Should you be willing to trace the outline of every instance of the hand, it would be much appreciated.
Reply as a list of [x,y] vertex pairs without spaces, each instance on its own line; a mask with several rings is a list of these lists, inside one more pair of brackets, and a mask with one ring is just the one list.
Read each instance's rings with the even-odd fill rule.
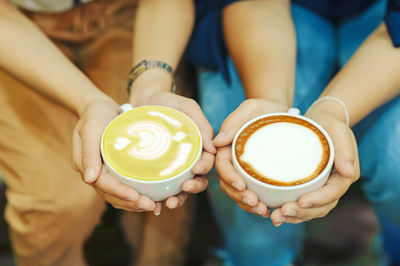
[[214,140],[214,143],[218,150],[216,158],[216,169],[219,175],[219,182],[222,190],[238,204],[243,209],[248,212],[257,214],[263,217],[269,217],[269,210],[265,203],[260,201],[259,200],[255,192],[247,189],[244,179],[234,170],[232,162],[231,149],[232,142],[238,130],[247,122],[253,118],[264,114],[276,112],[286,112],[288,109],[287,105],[272,101],[261,99],[250,99],[245,101],[233,112],[226,118],[222,125],[219,133]]
[[165,200],[165,206],[171,209],[179,207],[186,201],[188,194],[195,194],[204,191],[208,185],[208,180],[205,176],[213,167],[216,150],[212,142],[213,136],[213,130],[197,102],[192,99],[181,96],[168,92],[171,84],[169,74],[164,71],[152,70],[148,70],[140,76],[135,81],[130,101],[133,106],[148,105],[158,105],[171,107],[184,113],[190,117],[198,126],[202,136],[203,146],[203,152],[201,158],[194,166],[192,171],[196,176],[192,179],[186,180],[182,185],[182,193],[171,197]]
[[333,142],[335,153],[334,164],[335,170],[328,180],[326,185],[315,191],[305,194],[299,198],[297,202],[290,202],[286,203],[281,207],[275,210],[271,215],[271,219],[276,227],[285,222],[290,223],[298,223],[325,216],[336,206],[340,198],[348,189],[351,184],[358,180],[360,174],[360,170],[358,157],[357,144],[352,130],[342,121],[337,117],[319,109],[315,108],[305,115],[318,123],[327,131]]
[[73,134],[73,168],[81,173],[84,181],[93,186],[99,195],[116,208],[137,212],[146,211],[152,211],[156,214],[160,214],[162,204],[156,203],[147,197],[139,194],[132,188],[123,184],[118,180],[109,174],[103,165],[101,160],[100,147],[101,138],[104,130],[111,120],[119,114],[119,107],[111,98],[105,97],[91,101],[80,115],[80,119],[75,127]]

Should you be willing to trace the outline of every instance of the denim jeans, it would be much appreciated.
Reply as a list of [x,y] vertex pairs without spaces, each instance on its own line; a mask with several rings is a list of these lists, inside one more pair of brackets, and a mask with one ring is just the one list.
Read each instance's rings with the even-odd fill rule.
[[[385,1],[379,1],[360,15],[336,25],[306,8],[292,4],[292,12],[297,38],[297,55],[294,105],[304,113],[311,104],[319,96],[338,68],[343,66],[369,34],[382,22],[385,9]],[[381,239],[385,250],[392,261],[400,265],[399,245],[400,241],[400,162],[400,96],[373,112],[353,128],[358,142],[361,170],[361,180],[366,196],[371,202],[381,226]],[[294,261],[301,251],[302,243],[304,239],[304,224],[284,224],[276,229],[269,220],[243,211],[221,190],[215,177],[211,177],[208,193],[215,217],[224,237],[226,254],[225,265],[287,265]],[[227,83],[220,72],[205,71],[199,74],[199,93],[200,103],[206,116],[217,133],[225,118],[245,99],[243,88],[232,61],[228,59],[228,65],[231,82]]]

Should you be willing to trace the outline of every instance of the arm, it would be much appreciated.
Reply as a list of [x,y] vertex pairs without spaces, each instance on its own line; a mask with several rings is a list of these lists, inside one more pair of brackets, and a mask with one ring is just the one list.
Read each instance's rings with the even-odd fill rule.
[[216,168],[220,177],[220,186],[240,207],[249,212],[255,213],[265,217],[269,215],[268,207],[263,203],[259,201],[255,193],[246,189],[246,184],[234,169],[231,160],[231,151],[230,146],[235,135],[239,128],[249,120],[259,115],[272,112],[286,112],[292,103],[294,87],[294,79],[296,56],[296,44],[294,28],[291,17],[289,1],[275,0],[266,0],[262,1],[240,1],[229,6],[223,11],[223,21],[226,43],[244,87],[245,93],[248,99],[244,102],[232,113],[226,119],[222,124],[220,132],[213,142],[219,148],[216,159]]
[[96,99],[108,100],[108,97],[99,90],[95,86],[76,66],[65,57],[62,53],[39,29],[16,8],[7,1],[0,1],[0,30],[2,37],[0,40],[0,67],[9,73],[30,86],[42,94],[63,105],[77,114],[82,114],[88,104]]
[[244,87],[247,98],[262,98],[274,101],[290,106],[293,98],[294,80],[296,57],[296,42],[294,28],[291,18],[290,7],[290,1],[274,0],[267,0],[265,1],[243,1],[235,3],[224,9],[223,16],[223,21],[226,43],[230,54],[235,64]]
[[[156,60],[164,62],[176,69],[190,37],[194,22],[194,5],[193,0],[140,0],[136,15],[133,48],[133,66],[144,60]],[[208,181],[203,175],[210,171],[213,165],[214,159],[215,148],[212,143],[213,131],[211,126],[205,117],[200,107],[194,100],[170,93],[172,78],[170,74],[161,69],[151,69],[144,72],[133,82],[132,87],[130,101],[133,106],[142,105],[165,105],[179,110],[187,114],[198,125],[202,135],[204,146],[204,151],[201,159],[194,165],[193,172],[199,177],[185,181],[182,186],[182,191],[190,193],[197,193],[202,191],[207,188]],[[166,200],[165,205],[169,208],[174,208],[182,205],[186,198],[187,193],[182,193]]]
[[[133,49],[133,66],[144,60],[156,60],[164,62],[176,69],[188,42],[194,25],[194,5],[192,0],[173,0],[169,1],[161,0],[140,0],[135,19]],[[172,84],[172,76],[164,70],[152,69],[144,72],[135,80],[132,86],[131,102],[134,104],[142,104],[142,102],[146,102],[151,95],[160,91],[169,92]]]
[[102,133],[106,126],[119,112],[119,106],[109,97],[103,93],[74,65],[70,62],[40,30],[16,8],[6,1],[0,1],[0,31],[3,36],[0,40],[0,67],[43,95],[59,103],[72,111],[79,116],[79,120],[74,130],[73,137],[73,167],[81,173],[85,182],[90,183],[103,198],[115,206],[132,211],[159,211],[154,202],[147,198],[139,195],[135,190],[122,184],[108,174],[106,170],[102,168],[102,163],[100,155],[100,141]]
[[[377,108],[400,94],[400,49],[393,46],[384,24],[382,24],[362,45],[346,65],[334,78],[328,85],[322,95],[337,97],[344,102],[348,109],[351,125],[355,124]],[[333,209],[342,195],[347,191],[351,184],[359,178],[360,173],[358,157],[357,144],[351,129],[345,125],[344,109],[334,101],[323,101],[307,112],[308,116],[323,126],[332,138],[335,149],[335,167],[337,172],[332,175],[325,186],[318,190],[304,195],[295,203],[289,203],[276,210],[271,216],[275,224],[279,225],[283,218],[286,222],[295,223],[319,217],[323,217]],[[296,214],[286,216],[284,214]]]
[[[347,107],[349,111],[351,126],[356,124],[374,110],[398,95],[400,92],[400,49],[394,47],[384,23],[379,28],[373,32],[354,55],[351,59],[329,84],[321,96],[327,95],[336,97],[342,100]],[[338,119],[343,119],[343,112],[337,104],[326,101],[317,105],[315,109],[323,110],[333,115],[336,115]]]

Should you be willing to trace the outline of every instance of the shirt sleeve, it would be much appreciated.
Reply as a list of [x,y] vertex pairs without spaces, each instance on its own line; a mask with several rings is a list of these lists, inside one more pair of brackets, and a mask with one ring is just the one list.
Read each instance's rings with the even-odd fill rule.
[[230,83],[229,73],[227,65],[227,60],[228,54],[223,33],[222,16],[222,10],[230,4],[241,0],[196,0],[196,20],[194,29],[189,43],[186,52],[187,59],[194,64],[208,69],[221,71],[225,79]]
[[391,38],[392,42],[395,47],[400,47],[400,0],[389,0],[387,8],[387,12],[384,19],[389,34]]

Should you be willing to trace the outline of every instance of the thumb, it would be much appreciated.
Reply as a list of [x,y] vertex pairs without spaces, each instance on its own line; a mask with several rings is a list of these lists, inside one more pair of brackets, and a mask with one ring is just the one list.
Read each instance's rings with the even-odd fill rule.
[[341,175],[345,177],[351,178],[355,177],[357,172],[356,169],[358,163],[357,156],[357,145],[353,134],[350,128],[344,124],[340,123],[335,125],[332,130],[328,131],[328,133],[332,139],[335,152],[334,165],[337,172]]
[[101,157],[100,152],[100,145],[102,133],[101,129],[96,121],[90,121],[85,124],[81,137],[82,142],[82,166],[84,182],[88,183],[92,183],[96,181],[100,174],[102,165]]
[[213,143],[216,147],[223,147],[231,144],[236,134],[241,127],[247,122],[253,118],[263,114],[263,112],[259,112],[259,110],[256,110],[253,105],[249,101],[245,101],[225,119],[221,126],[220,130],[217,136],[214,138]]

